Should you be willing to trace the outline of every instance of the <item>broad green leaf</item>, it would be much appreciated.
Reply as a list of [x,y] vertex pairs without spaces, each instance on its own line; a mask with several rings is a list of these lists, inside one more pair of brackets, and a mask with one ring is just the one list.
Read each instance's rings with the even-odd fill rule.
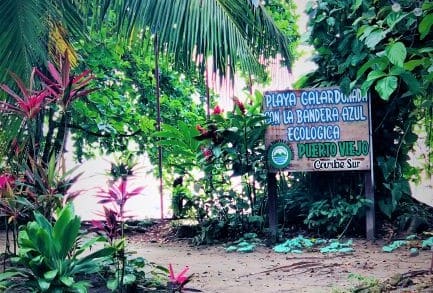
[[389,27],[387,30],[387,32],[389,32],[393,30],[396,24],[397,24],[402,20],[408,16],[408,14],[404,13],[398,13],[392,12],[385,18],[386,22]]
[[400,180],[394,183],[393,186],[395,188],[400,190],[403,194],[410,195],[411,193],[410,185],[409,184],[407,180],[401,179]]
[[392,205],[388,203],[383,200],[379,200],[378,204],[381,211],[389,218],[391,218],[392,214],[394,210]]
[[86,256],[82,258],[77,261],[76,265],[72,271],[73,273],[84,272],[91,272],[89,271],[83,271],[81,270],[85,267],[93,268],[97,268],[99,264],[98,263],[97,259],[103,259],[110,256],[115,252],[115,248],[111,247],[105,247]]
[[38,226],[43,229],[47,231],[47,232],[51,234],[53,229],[51,224],[43,215],[38,212],[35,212],[34,215],[35,220]]
[[361,91],[362,95],[367,95],[369,90],[371,86],[375,81],[376,80],[370,80],[363,82],[361,86]]
[[76,249],[75,256],[79,256],[82,253],[87,249],[91,247],[97,242],[99,242],[106,243],[106,239],[102,236],[97,236],[99,237],[95,237],[87,241],[83,244],[80,245],[78,249]]
[[126,286],[127,285],[133,284],[136,280],[136,276],[133,274],[126,274],[123,278],[123,282]]
[[393,187],[391,191],[392,199],[392,204],[394,209],[396,208],[398,203],[403,195],[402,190],[401,190],[399,185],[395,184],[393,184]]
[[357,31],[357,38],[358,36],[361,40],[365,40],[365,39],[375,28],[375,27],[367,25],[362,25]]
[[375,87],[376,90],[380,96],[383,100],[388,101],[391,95],[396,89],[398,84],[398,81],[397,77],[393,76],[390,76],[379,79]]
[[59,251],[59,256],[62,258],[66,257],[66,256],[73,246],[75,242],[78,235],[79,231],[81,225],[79,217],[75,216],[72,205],[68,204],[59,212],[58,218],[54,226],[53,231],[53,238],[60,244]]
[[56,269],[54,270],[52,270],[44,273],[44,278],[49,281],[51,281],[57,276],[58,270]]
[[393,65],[389,71],[389,74],[387,75],[398,76],[402,75],[405,71],[402,67],[396,66]]
[[325,19],[327,18],[326,14],[320,14],[314,21],[317,23],[321,22]]
[[352,6],[351,5],[351,10],[355,11],[356,10],[361,6],[362,2],[362,0],[355,0]]
[[1,273],[0,274],[0,281],[7,280],[5,279],[10,279],[16,276],[22,276],[22,273],[21,273],[17,271],[5,271]]
[[374,65],[381,63],[385,63],[386,65],[381,67],[385,68],[387,64],[388,64],[388,61],[386,57],[375,57],[366,62],[361,66],[357,72],[356,78],[358,79],[370,68],[374,68]]
[[350,91],[350,79],[346,76],[345,76],[340,83],[340,87],[343,92],[345,93],[349,93]]
[[423,40],[429,33],[433,24],[433,14],[427,14],[422,20],[419,25],[418,30],[420,34],[420,39]]
[[62,276],[59,278],[62,283],[68,287],[72,286],[74,283],[74,278],[69,276]]
[[71,287],[74,291],[74,292],[81,293],[87,293],[88,291],[88,289],[86,289],[92,285],[89,282],[85,281],[80,281],[78,282],[74,282]]
[[335,18],[333,17],[328,17],[327,20],[326,19],[328,25],[330,26],[334,26],[335,24]]
[[385,53],[391,63],[397,66],[402,67],[403,67],[403,65],[407,55],[407,51],[405,45],[401,42],[397,42],[386,46]]
[[35,238],[31,240],[36,243],[35,244],[36,248],[37,247],[41,254],[49,258],[53,257],[53,245],[52,240],[50,236],[46,230],[40,229],[36,232]]
[[384,31],[380,29],[376,29],[367,35],[364,41],[364,42],[368,48],[373,49],[377,46],[376,45],[384,39],[386,35]]
[[43,278],[38,278],[37,280],[39,288],[40,288],[42,292],[48,291],[50,287],[50,282],[49,282]]
[[387,75],[384,72],[376,70],[374,70],[370,72],[367,76],[366,81],[372,81],[383,77]]
[[415,68],[424,64],[425,64],[426,61],[425,58],[420,59],[410,60],[404,63],[403,68],[409,71],[413,71]]
[[41,265],[44,260],[44,257],[43,256],[39,254],[40,255],[38,255],[34,257],[29,261],[29,265],[32,267],[38,266]]
[[430,2],[424,1],[421,7],[422,7],[423,10],[428,10],[433,9],[433,2]]

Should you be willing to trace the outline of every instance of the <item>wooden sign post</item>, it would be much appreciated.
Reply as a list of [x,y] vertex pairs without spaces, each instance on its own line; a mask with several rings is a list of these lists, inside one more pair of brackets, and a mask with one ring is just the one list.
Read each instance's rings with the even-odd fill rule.
[[[263,107],[268,127],[266,132],[265,141],[268,152],[267,157],[269,172],[274,173],[283,170],[291,172],[361,171],[366,173],[366,195],[373,203],[372,207],[367,210],[367,238],[372,239],[374,235],[374,204],[372,164],[372,147],[370,113],[370,100],[368,95],[362,95],[360,89],[354,89],[349,95],[345,95],[339,88],[316,88],[311,89],[276,91],[269,91],[264,93]],[[276,211],[269,210],[271,231],[276,228],[271,225],[271,218],[275,218]],[[271,197],[274,182],[268,180],[268,189]],[[270,210],[273,205],[268,197]]]

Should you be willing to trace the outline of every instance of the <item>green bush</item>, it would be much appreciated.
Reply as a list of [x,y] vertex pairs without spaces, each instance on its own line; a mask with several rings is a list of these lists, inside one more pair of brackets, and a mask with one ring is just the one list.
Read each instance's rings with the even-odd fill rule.
[[71,204],[67,206],[57,212],[57,220],[54,225],[38,212],[34,213],[35,220],[27,224],[19,234],[18,243],[19,247],[18,256],[12,259],[13,267],[0,274],[0,280],[6,276],[11,278],[3,282],[3,286],[11,292],[18,290],[27,290],[33,292],[86,292],[91,283],[79,278],[85,275],[98,272],[102,264],[110,258],[114,250],[110,247],[106,247],[80,258],[84,251],[97,242],[102,241],[102,237],[94,238],[80,245],[80,218],[75,215]]

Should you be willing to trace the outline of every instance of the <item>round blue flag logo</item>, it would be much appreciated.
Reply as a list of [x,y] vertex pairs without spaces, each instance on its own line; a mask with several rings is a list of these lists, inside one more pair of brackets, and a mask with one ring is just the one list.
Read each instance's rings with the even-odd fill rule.
[[269,147],[268,154],[268,161],[271,167],[278,169],[282,169],[287,167],[290,163],[292,159],[292,152],[290,148],[286,143],[282,142],[278,142],[278,143],[273,144]]

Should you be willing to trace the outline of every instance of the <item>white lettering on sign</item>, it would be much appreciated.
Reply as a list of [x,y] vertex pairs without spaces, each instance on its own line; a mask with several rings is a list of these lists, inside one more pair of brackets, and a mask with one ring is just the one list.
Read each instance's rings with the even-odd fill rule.
[[361,89],[354,89],[348,94],[343,93],[339,88],[317,88],[317,89],[270,91],[265,93],[263,102],[264,112],[268,126],[266,134],[266,145],[268,146],[277,141],[286,143],[293,154],[290,163],[283,168],[292,171],[361,170],[370,170],[370,164],[369,102],[369,95],[362,95]]

